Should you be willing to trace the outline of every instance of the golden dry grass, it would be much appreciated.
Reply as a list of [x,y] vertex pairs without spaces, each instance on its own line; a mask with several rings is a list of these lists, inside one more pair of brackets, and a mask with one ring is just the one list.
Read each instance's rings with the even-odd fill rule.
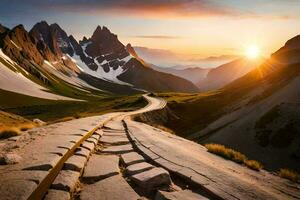
[[[22,117],[11,113],[0,111],[0,133],[12,133],[10,134],[14,135],[13,132],[16,132],[25,131],[32,128],[36,127],[38,125],[31,121]],[[7,134],[3,134],[5,135]]]
[[0,139],[5,139],[19,135],[20,135],[21,131],[25,131],[29,129],[31,129],[37,126],[35,123],[19,123],[21,124],[16,124],[13,126],[0,126]]
[[25,124],[21,124],[17,127],[21,130],[19,131],[25,131],[33,128],[37,126],[35,123],[26,123]]
[[207,151],[213,153],[222,157],[233,161],[240,164],[244,164],[247,167],[251,169],[259,171],[259,170],[263,168],[262,164],[257,161],[253,160],[248,160],[248,158],[243,154],[230,148],[225,147],[224,145],[216,144],[206,144],[205,147],[209,150]]
[[5,139],[16,136],[20,134],[20,130],[18,128],[14,127],[11,127],[7,128],[1,128],[0,131],[0,139]]
[[295,182],[300,182],[300,174],[293,170],[288,169],[284,168],[286,169],[280,169],[278,174],[279,174],[280,177],[288,179]]
[[25,131],[29,129],[33,128],[37,126],[37,124],[33,123],[33,122],[22,117],[14,114],[1,111],[0,112],[0,139],[5,139],[19,135],[22,132],[20,131]]
[[263,165],[257,161],[255,160],[246,160],[244,163],[248,168],[258,171],[263,168]]
[[223,145],[217,144],[206,144],[205,147],[209,150],[207,151],[221,156],[227,159],[233,160],[234,161],[238,163],[244,163],[246,159],[247,160],[246,156],[232,149],[228,148]]

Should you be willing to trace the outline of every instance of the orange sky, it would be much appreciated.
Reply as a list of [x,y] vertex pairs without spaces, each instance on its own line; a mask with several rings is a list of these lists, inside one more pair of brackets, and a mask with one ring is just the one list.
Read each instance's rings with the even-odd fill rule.
[[243,19],[227,18],[222,20],[218,17],[206,17],[208,18],[186,19],[177,19],[173,20],[168,18],[168,22],[153,26],[153,28],[150,24],[145,32],[152,33],[148,35],[173,36],[169,38],[160,37],[134,37],[121,35],[120,39],[123,41],[130,41],[133,45],[144,46],[154,48],[168,49],[180,54],[184,54],[191,55],[198,54],[204,57],[214,55],[243,54],[245,50],[248,46],[255,45],[261,49],[261,53],[266,56],[280,48],[287,40],[296,35],[300,34],[300,25],[298,21],[278,18],[269,19],[257,18],[249,18]]
[[80,39],[84,36],[90,36],[98,25],[107,26],[112,32],[116,33],[124,44],[131,43],[135,46],[143,46],[158,49],[167,49],[187,57],[192,57],[196,55],[201,57],[234,54],[243,54],[246,48],[251,45],[256,45],[260,48],[263,55],[267,56],[282,46],[290,38],[300,34],[300,0],[294,0],[121,0],[77,0],[46,0],[42,1],[36,0],[29,0],[25,1],[19,0],[3,0],[0,9],[0,22],[9,27],[22,23],[28,30],[38,21],[45,20],[51,23],[57,22],[69,33]]

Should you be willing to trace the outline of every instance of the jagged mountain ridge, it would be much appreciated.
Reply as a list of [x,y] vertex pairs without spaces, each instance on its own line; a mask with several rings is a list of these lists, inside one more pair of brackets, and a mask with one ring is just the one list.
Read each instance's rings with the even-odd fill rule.
[[[118,39],[117,35],[111,33],[108,28],[98,26],[90,38],[85,37],[78,43],[73,36],[69,36],[65,42],[63,38],[58,41],[64,41],[66,52],[80,67],[84,72],[101,79],[121,84],[129,85],[133,83],[133,87],[143,89],[145,89],[144,85],[140,85],[132,80],[125,80],[127,79],[120,80],[118,76],[128,70],[128,63],[126,67],[124,65],[132,59],[136,59],[142,64],[138,67],[147,67],[134,51],[130,50],[129,51],[130,45],[124,46]],[[162,76],[167,77],[174,81],[163,81],[169,90],[149,85],[147,88],[150,91],[178,91],[193,92],[198,90],[194,85],[187,81],[174,76],[160,74]],[[37,35],[42,35],[42,27],[36,26],[34,32],[41,32]],[[69,51],[70,46],[74,51]],[[149,75],[144,77],[147,78],[152,76]],[[146,71],[140,70],[144,73]],[[138,73],[133,71],[132,71],[132,73]],[[177,82],[181,83],[180,86]],[[42,38],[44,41],[46,38]],[[180,90],[176,89],[180,87]]]
[[[77,42],[73,36],[68,34],[57,24],[50,25],[46,22],[42,21],[33,26],[33,27],[28,33],[22,25],[17,26],[10,30],[4,26],[0,26],[0,48],[3,53],[1,59],[1,67],[7,67],[10,69],[18,68],[17,73],[21,74],[30,81],[41,86],[45,90],[50,90],[55,93],[61,93],[61,86],[58,82],[64,85],[62,87],[68,87],[69,92],[63,91],[63,95],[74,93],[74,91],[83,90],[88,93],[90,92],[101,91],[106,93],[127,94],[138,93],[145,89],[140,85],[133,85],[127,82],[135,83],[131,80],[119,80],[117,77],[125,71],[124,64],[131,59],[135,59],[127,50],[125,46],[118,40],[117,36],[113,34],[105,27],[98,26],[90,39],[85,38],[81,41]],[[163,81],[165,85],[169,85],[168,89],[171,91],[196,91],[196,87],[188,81],[172,76],[171,82]],[[146,87],[151,91],[166,91],[165,88],[161,88],[157,87]],[[175,81],[179,80],[185,85],[184,89]],[[3,68],[8,74],[15,75]],[[161,75],[165,77],[171,77],[168,75]],[[143,64],[138,67],[146,67]],[[15,88],[13,91],[21,91]],[[10,85],[14,85],[13,80]],[[127,64],[126,70],[129,68]],[[4,85],[1,89],[5,89]]]

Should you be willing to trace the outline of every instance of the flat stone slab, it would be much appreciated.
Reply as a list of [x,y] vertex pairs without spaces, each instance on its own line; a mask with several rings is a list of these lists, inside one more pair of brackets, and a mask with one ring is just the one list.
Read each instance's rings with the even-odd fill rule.
[[73,192],[79,179],[80,175],[80,173],[75,171],[67,170],[62,170],[58,175],[54,181],[51,186],[51,189],[61,190],[69,192]]
[[44,200],[69,200],[71,199],[70,194],[70,193],[65,191],[59,190],[49,189],[47,194],[45,195]]
[[95,134],[95,133],[89,138],[93,138],[97,140],[98,142],[101,136],[99,134]]
[[290,187],[288,182],[263,170],[259,172],[246,168],[246,167],[227,160],[208,152],[206,148],[198,144],[168,133],[163,131],[159,131],[148,125],[127,120],[126,122],[129,130],[129,136],[135,140],[136,146],[142,153],[145,158],[150,159],[154,162],[173,172],[177,175],[185,179],[187,183],[191,183],[199,187],[203,187],[208,194],[218,198],[229,200],[230,199],[247,199],[251,200],[266,199],[290,199],[300,196],[299,184],[295,187]]
[[144,162],[145,161],[144,157],[143,157],[139,154],[135,152],[129,152],[131,153],[122,154],[121,157],[122,162],[127,166],[130,165],[135,164],[140,162]]
[[[37,188],[37,183],[41,183],[46,177],[51,169],[59,163],[59,161],[68,151],[74,147],[75,143],[79,141],[87,132],[92,130],[96,127],[89,124],[94,123],[101,123],[113,116],[113,114],[107,114],[101,118],[99,116],[83,118],[70,121],[58,123],[41,127],[34,128],[22,134],[20,139],[14,142],[8,141],[8,145],[0,145],[1,153],[11,152],[20,155],[22,159],[21,162],[10,165],[0,166],[0,199],[12,199],[10,200],[28,199],[29,195]],[[51,183],[47,182],[48,187]]]
[[118,162],[119,164],[119,157],[115,155],[99,155],[96,154],[92,155],[88,162],[83,175],[83,180],[87,182],[94,182],[110,176],[116,175],[120,173],[119,167]]
[[128,138],[125,136],[109,136],[105,135],[101,137],[100,141],[103,143],[113,145],[124,144],[128,144],[129,142]]
[[81,148],[82,147],[89,149],[91,151],[93,151],[95,147],[95,144],[92,142],[85,141],[81,144]]
[[95,134],[100,136],[100,138],[103,134],[103,130],[101,129],[96,130],[93,134],[95,135]]
[[137,174],[151,169],[155,167],[154,166],[150,164],[145,162],[141,162],[141,163],[134,164],[127,167],[126,170],[126,174],[131,175]]
[[132,146],[129,144],[125,145],[111,146],[106,148],[101,151],[102,153],[111,154],[122,154],[132,152],[133,150]]
[[155,197],[155,200],[189,200],[207,200],[209,199],[199,194],[193,192],[189,190],[183,190],[181,191],[170,192],[162,191],[158,191]]
[[87,157],[78,155],[74,155],[70,157],[64,164],[64,169],[67,170],[71,170],[79,172],[83,172],[82,171],[87,161]]
[[149,192],[154,190],[160,187],[160,186],[169,185],[171,184],[171,180],[170,177],[169,172],[162,168],[154,168],[147,171],[136,174],[132,176],[131,177],[132,181],[133,181],[139,186],[144,189],[145,189],[146,192]]
[[95,145],[99,144],[98,143],[98,140],[95,138],[91,137],[89,138],[85,141],[93,143]]
[[122,131],[111,130],[109,131],[104,131],[103,137],[104,136],[122,136],[127,137],[126,132],[122,130]]
[[81,155],[79,156],[89,157],[89,156],[91,152],[90,150],[82,147],[80,147],[76,149],[75,155]]
[[124,130],[124,127],[122,121],[117,120],[119,121],[117,121],[113,120],[105,124],[105,127],[112,129],[119,130]]
[[94,184],[86,185],[84,186],[82,191],[80,194],[80,199],[83,200],[96,200],[94,199],[101,200],[136,200],[140,198],[138,194],[134,191],[124,179],[123,177],[119,175],[115,175],[115,176],[110,177],[97,182]]
[[34,162],[29,166],[23,169],[30,170],[38,170],[47,171],[51,169],[56,166],[59,161],[60,161],[61,157],[60,155],[53,153],[49,153],[45,154],[41,154],[41,155],[43,162]]
[[27,200],[31,193],[37,186],[37,185],[34,181],[24,180],[8,180],[10,181],[6,181],[1,184],[0,185],[1,196],[0,199],[3,200],[16,200],[14,199],[23,200]]

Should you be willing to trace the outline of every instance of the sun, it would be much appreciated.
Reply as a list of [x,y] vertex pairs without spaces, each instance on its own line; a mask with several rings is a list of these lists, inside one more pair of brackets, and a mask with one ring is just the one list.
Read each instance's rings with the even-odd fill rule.
[[250,59],[256,59],[258,56],[259,58],[260,50],[258,47],[259,46],[254,45],[250,45],[252,46],[247,47],[245,53],[246,56]]

